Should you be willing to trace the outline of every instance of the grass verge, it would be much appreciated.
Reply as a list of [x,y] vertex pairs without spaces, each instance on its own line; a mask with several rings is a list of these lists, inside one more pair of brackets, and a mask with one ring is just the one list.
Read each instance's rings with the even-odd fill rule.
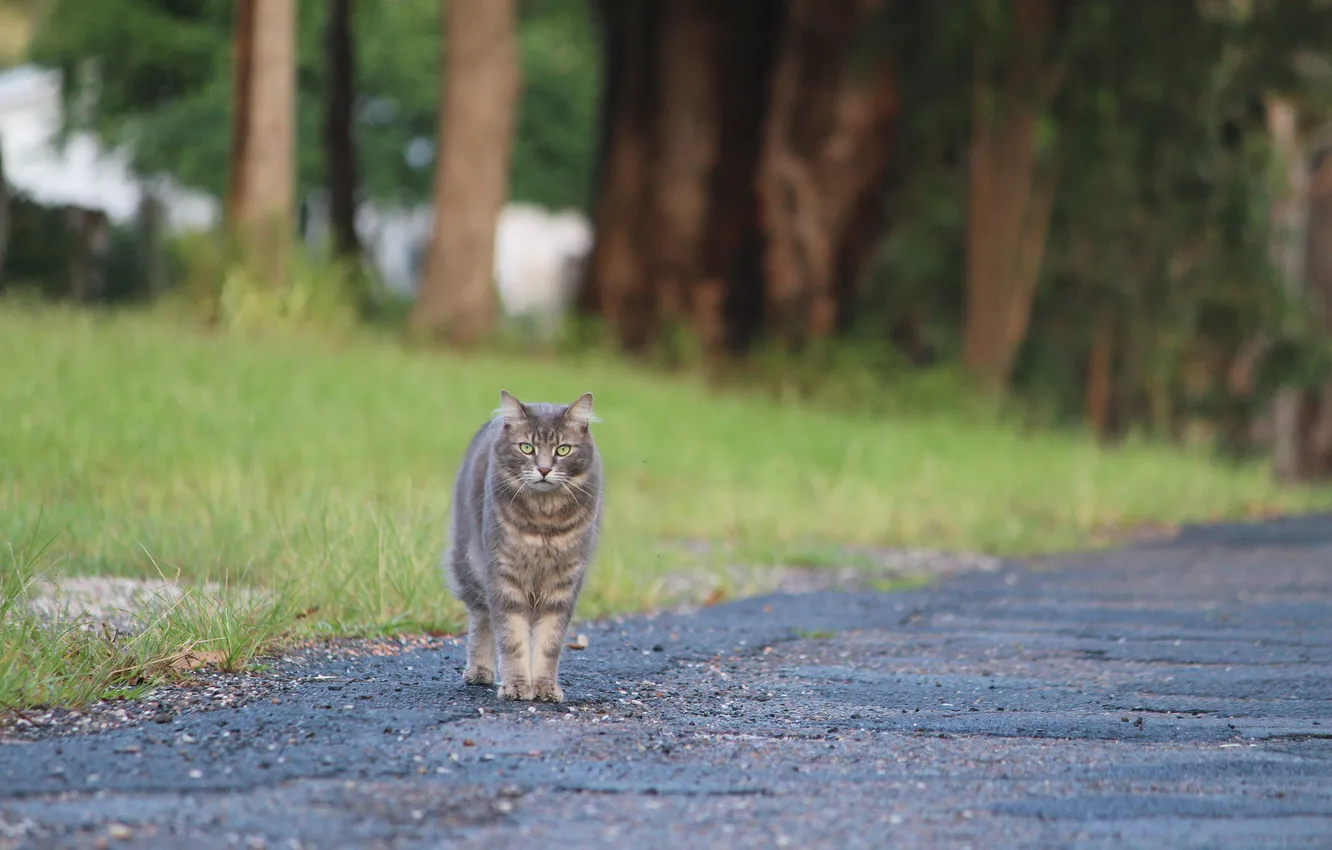
[[12,705],[85,700],[108,689],[149,683],[183,647],[225,647],[233,665],[297,622],[302,632],[453,630],[462,615],[437,572],[454,471],[469,437],[497,402],[500,386],[530,400],[563,400],[592,389],[604,422],[596,431],[609,469],[607,531],[579,615],[592,616],[654,606],[667,574],[711,565],[662,542],[684,538],[727,542],[731,556],[759,562],[820,559],[843,544],[1020,553],[1064,549],[1133,523],[1229,518],[1330,506],[1329,491],[1279,489],[1260,465],[1228,465],[1201,453],[1139,442],[1110,450],[1069,434],[1029,433],[957,415],[845,415],[768,399],[709,393],[696,381],[644,373],[597,354],[563,358],[413,353],[388,339],[354,331],[339,339],[205,334],[157,315],[0,305],[0,542],[29,540],[35,527],[62,528],[44,557],[66,574],[179,577],[273,591],[259,609],[245,595],[215,603],[195,595],[113,650],[74,628],[37,628],[14,601],[34,566],[31,554],[16,557],[7,584],[1,699]]
[[288,630],[292,621],[291,611],[273,594],[234,591],[204,595],[187,589],[179,598],[158,600],[135,612],[121,631],[58,611],[52,616],[40,616],[30,605],[32,589],[48,564],[51,541],[41,546],[34,535],[16,547],[10,544],[0,575],[0,711],[48,705],[81,706],[100,700],[137,697],[158,683],[178,677],[205,664],[227,672],[239,669]]

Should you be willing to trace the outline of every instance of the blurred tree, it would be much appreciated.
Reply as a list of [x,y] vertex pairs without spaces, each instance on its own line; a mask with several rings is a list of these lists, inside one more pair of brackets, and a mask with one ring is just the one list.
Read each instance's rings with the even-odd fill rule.
[[779,41],[758,177],[765,243],[765,309],[768,328],[785,349],[798,350],[806,341],[825,339],[848,326],[863,266],[882,235],[886,222],[886,188],[899,120],[898,70],[894,55],[882,43],[866,45],[865,30],[883,23],[886,3],[877,0],[825,5],[808,0],[791,0]]
[[413,331],[445,335],[452,344],[464,346],[476,343],[491,332],[495,315],[495,295],[492,277],[495,223],[505,200],[516,105],[520,81],[516,39],[516,0],[445,0],[447,25],[444,36],[448,43],[441,88],[443,102],[440,108],[433,231],[425,275],[410,319]]
[[763,330],[789,350],[830,335],[845,324],[862,265],[879,235],[897,106],[896,82],[890,54],[870,50],[868,63],[857,49],[886,7],[880,0],[841,0],[818,7],[801,0],[780,4],[743,0],[727,3],[604,0],[598,7],[605,37],[606,81],[602,112],[603,136],[596,216],[597,235],[583,307],[605,318],[626,350],[642,351],[666,337],[673,326],[689,329],[709,354],[744,351]]
[[328,90],[325,102],[324,144],[327,155],[327,183],[330,196],[330,216],[334,239],[334,252],[338,257],[358,264],[361,248],[356,223],[358,176],[353,107],[355,95],[355,51],[353,35],[354,0],[331,0],[326,25],[326,61]]
[[[231,123],[233,0],[49,0],[49,12],[41,17],[30,52],[33,61],[64,70],[69,127],[94,130],[109,145],[128,144],[133,169],[145,176],[162,173],[225,198],[228,193],[229,138],[226,132],[200,132],[200,128],[222,128]],[[355,92],[352,104],[360,190],[367,199],[412,204],[430,199],[438,105],[441,10],[440,3],[357,0],[353,19]],[[525,79],[512,164],[513,197],[550,206],[586,207],[594,154],[599,67],[595,28],[585,0],[524,0],[519,36]],[[298,198],[327,185],[325,114],[330,87],[327,39],[332,1],[299,4],[298,99]]]
[[1037,282],[1041,271],[1059,172],[1050,162],[1046,112],[1063,81],[1066,68],[1052,44],[1059,36],[1057,20],[1068,4],[1061,0],[977,0],[979,11],[973,75],[966,311],[963,364],[984,389],[995,394],[1006,390],[1027,331]]
[[[1266,99],[1265,108],[1276,173],[1269,231],[1271,262],[1291,298],[1297,300],[1303,297],[1307,280],[1306,267],[1309,253],[1311,168],[1309,155],[1305,148],[1298,107],[1288,98],[1272,94]],[[1311,460],[1306,459],[1300,432],[1304,395],[1299,388],[1287,386],[1277,391],[1273,407],[1273,459],[1275,475],[1292,481],[1301,477]]]
[[286,281],[294,221],[296,118],[296,52],[297,0],[239,0],[236,5],[235,98],[232,150],[232,192],[228,203],[232,229],[240,244],[245,261],[259,279],[272,284]]
[[1249,45],[1249,64],[1263,71],[1259,75],[1271,153],[1269,241],[1270,260],[1291,309],[1276,330],[1288,347],[1292,336],[1303,338],[1301,362],[1283,369],[1271,408],[1273,470],[1277,478],[1293,481],[1332,477],[1332,366],[1327,355],[1332,346],[1332,282],[1325,240],[1329,231],[1327,194],[1331,180],[1326,156],[1332,145],[1332,5],[1322,0],[1257,0],[1253,3],[1230,0],[1231,17],[1246,24],[1254,34]]

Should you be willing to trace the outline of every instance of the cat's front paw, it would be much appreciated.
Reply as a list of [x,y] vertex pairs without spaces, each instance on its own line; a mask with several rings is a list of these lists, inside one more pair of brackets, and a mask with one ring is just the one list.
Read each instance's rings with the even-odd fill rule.
[[498,695],[501,700],[533,700],[535,692],[533,686],[528,680],[520,679],[511,683],[507,682],[501,685],[498,691]]
[[564,693],[556,681],[548,680],[538,680],[535,684],[534,690],[536,700],[545,702],[562,703],[565,699]]
[[463,681],[466,685],[485,686],[493,685],[495,681],[495,675],[493,670],[487,667],[481,666],[471,666],[463,673]]

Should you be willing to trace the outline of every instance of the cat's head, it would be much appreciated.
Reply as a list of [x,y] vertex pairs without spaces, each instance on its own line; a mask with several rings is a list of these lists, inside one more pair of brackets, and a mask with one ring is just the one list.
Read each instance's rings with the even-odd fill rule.
[[495,444],[495,456],[501,471],[512,485],[520,484],[538,492],[578,487],[580,480],[595,462],[595,445],[590,432],[590,424],[598,420],[593,412],[593,395],[587,392],[571,404],[523,403],[505,390],[501,390],[501,404],[496,413],[503,421],[501,433]]

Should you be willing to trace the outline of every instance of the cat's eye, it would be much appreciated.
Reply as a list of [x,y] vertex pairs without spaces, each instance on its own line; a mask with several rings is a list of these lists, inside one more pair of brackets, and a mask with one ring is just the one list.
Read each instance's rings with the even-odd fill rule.
[[535,450],[533,445],[527,442],[519,443],[519,450],[523,453],[527,455],[533,454]]
[[557,456],[563,457],[567,456],[570,452],[572,447],[566,444],[567,445],[560,445],[557,447],[555,452]]

